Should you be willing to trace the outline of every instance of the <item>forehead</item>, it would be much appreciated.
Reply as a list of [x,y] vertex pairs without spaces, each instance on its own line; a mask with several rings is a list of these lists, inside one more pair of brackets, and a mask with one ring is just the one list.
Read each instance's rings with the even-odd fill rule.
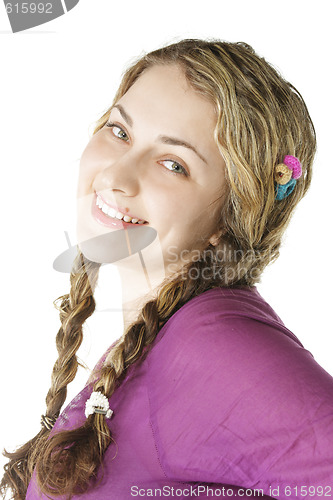
[[118,102],[121,102],[128,112],[133,114],[133,119],[135,119],[135,114],[150,118],[150,120],[157,120],[161,126],[172,123],[174,128],[180,128],[179,132],[184,132],[184,127],[196,127],[199,123],[213,133],[216,123],[217,118],[213,104],[206,98],[200,94],[188,83],[183,70],[178,64],[168,64],[166,65],[156,65],[146,70],[142,74]]

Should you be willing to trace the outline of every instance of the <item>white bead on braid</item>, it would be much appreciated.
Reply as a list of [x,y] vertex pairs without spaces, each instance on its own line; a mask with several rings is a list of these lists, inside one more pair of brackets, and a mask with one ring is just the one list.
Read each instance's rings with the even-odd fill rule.
[[92,414],[97,413],[102,414],[106,416],[106,418],[111,418],[113,411],[109,407],[109,402],[106,396],[102,394],[102,393],[98,391],[94,391],[86,402],[85,407],[85,416],[87,417]]

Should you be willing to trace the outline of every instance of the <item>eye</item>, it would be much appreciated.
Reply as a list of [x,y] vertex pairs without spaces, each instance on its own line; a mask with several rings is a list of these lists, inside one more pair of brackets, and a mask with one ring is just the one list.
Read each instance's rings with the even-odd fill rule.
[[187,176],[189,175],[184,167],[179,163],[173,160],[164,160],[160,162],[163,165],[169,170],[173,173],[182,175]]
[[126,142],[130,141],[129,140],[129,138],[126,132],[119,126],[113,123],[107,122],[105,125],[108,127],[110,127],[112,132],[114,136]]

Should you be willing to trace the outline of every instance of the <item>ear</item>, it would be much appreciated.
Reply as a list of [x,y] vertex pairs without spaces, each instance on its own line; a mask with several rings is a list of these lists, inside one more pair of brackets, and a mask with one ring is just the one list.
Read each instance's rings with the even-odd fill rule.
[[224,232],[222,229],[215,233],[210,237],[209,242],[211,245],[216,246],[218,244],[221,237],[224,233]]

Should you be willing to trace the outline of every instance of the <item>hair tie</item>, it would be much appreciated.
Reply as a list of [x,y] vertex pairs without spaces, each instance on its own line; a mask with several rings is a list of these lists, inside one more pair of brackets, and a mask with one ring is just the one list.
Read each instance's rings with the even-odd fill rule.
[[107,419],[112,417],[113,411],[109,407],[109,402],[106,396],[102,394],[102,393],[98,391],[94,391],[86,402],[85,407],[85,416],[87,417],[90,415],[95,413],[105,415]]
[[274,174],[274,178],[276,185],[276,200],[281,200],[287,197],[294,189],[296,184],[296,180],[302,176],[302,166],[299,160],[295,157],[291,155],[286,155],[284,158],[283,163],[279,164],[275,167]]

